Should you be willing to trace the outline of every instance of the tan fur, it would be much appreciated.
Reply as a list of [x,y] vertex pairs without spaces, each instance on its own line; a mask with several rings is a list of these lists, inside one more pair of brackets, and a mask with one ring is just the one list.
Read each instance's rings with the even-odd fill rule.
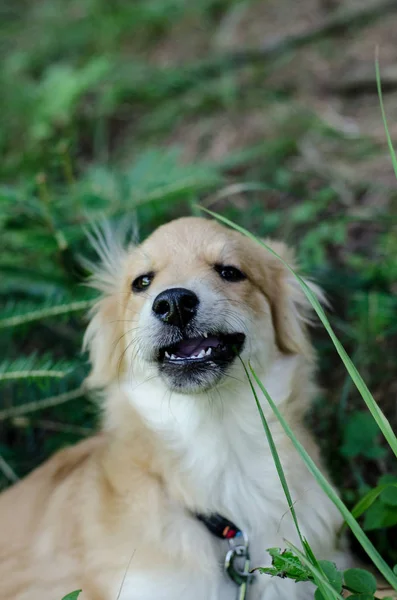
[[[223,263],[231,262],[242,269],[249,277],[250,286],[245,286],[242,295],[240,289],[237,297],[230,288],[230,298],[250,305],[253,311],[258,311],[263,292],[269,300],[273,315],[277,341],[280,349],[285,352],[311,352],[303,320],[309,304],[296,281],[279,260],[258,244],[236,232],[226,229],[214,221],[190,218],[183,218],[173,222],[172,230],[167,226],[161,227],[138,248],[133,248],[118,270],[124,272],[124,277],[117,277],[112,292],[99,302],[93,312],[94,316],[88,328],[86,336],[86,346],[90,348],[93,369],[88,383],[94,387],[102,387],[120,373],[125,367],[122,362],[124,348],[123,328],[119,321],[140,309],[144,296],[137,298],[131,297],[130,288],[132,277],[129,273],[142,273],[149,269],[159,273],[158,280],[165,286],[176,281],[207,275],[210,266],[216,262]],[[266,243],[279,255],[293,266],[294,262],[293,252],[284,243],[267,239]],[[216,274],[212,273],[215,285],[219,285]]]
[[[62,596],[75,589],[82,588],[81,600],[116,600],[115,591],[121,583],[122,575],[130,563],[134,571],[150,575],[151,570],[179,568],[184,564],[201,574],[206,564],[197,565],[194,549],[196,543],[206,544],[206,532],[197,529],[197,539],[186,541],[182,554],[160,544],[167,523],[171,522],[183,532],[183,499],[189,495],[189,482],[182,491],[172,487],[164,468],[165,456],[175,471],[179,468],[170,453],[126,399],[124,392],[118,386],[121,377],[128,377],[130,366],[126,351],[126,333],[134,316],[139,312],[145,300],[145,295],[133,295],[130,290],[132,279],[149,269],[156,272],[156,284],[161,288],[205,277],[221,290],[229,301],[249,307],[253,314],[266,310],[265,295],[272,315],[275,340],[274,353],[301,356],[301,368],[294,377],[293,394],[289,399],[290,413],[299,432],[306,400],[311,394],[311,348],[306,333],[305,316],[307,302],[292,276],[278,260],[258,244],[211,221],[191,218],[181,219],[159,229],[140,246],[119,255],[115,264],[109,262],[106,285],[96,282],[104,293],[92,313],[85,341],[93,365],[89,383],[93,388],[107,388],[102,432],[88,441],[60,452],[29,476],[0,496],[0,600],[61,600]],[[212,269],[213,262],[234,264],[248,275],[248,281],[234,287],[225,285]],[[279,433],[280,452],[285,456],[285,468],[293,479],[296,460],[289,442]],[[283,243],[268,242],[289,262],[294,259]],[[302,436],[316,456],[317,450],[303,428]]]

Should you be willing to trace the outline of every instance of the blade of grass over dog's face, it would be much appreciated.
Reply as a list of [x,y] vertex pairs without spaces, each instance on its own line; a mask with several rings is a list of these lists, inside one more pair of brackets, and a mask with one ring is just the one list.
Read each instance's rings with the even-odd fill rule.
[[361,376],[334,332],[326,315],[320,303],[315,295],[310,288],[305,282],[272,248],[245,229],[234,223],[228,219],[212,211],[202,208],[207,213],[261,245],[280,260],[298,281],[303,291],[313,307],[329,335],[336,349],[353,381],[384,436],[395,455],[397,458],[397,438],[392,429],[390,423],[374,399]]
[[293,501],[284,472],[274,440],[269,426],[261,408],[259,400],[245,364],[241,357],[240,359],[251,388],[262,422],[277,471],[288,505],[290,511],[300,540],[303,548],[305,547],[304,540],[299,525]]
[[265,432],[276,468],[289,507],[302,547],[306,552],[306,560],[305,564],[310,568],[316,582],[321,588],[323,596],[326,600],[332,600],[342,598],[332,590],[332,592],[321,584],[321,577],[317,578],[318,569],[318,565],[313,553],[308,543],[303,537],[300,528],[293,501],[275,443],[269,426],[263,412],[257,395],[250,376],[246,367],[242,359],[240,358],[243,367],[249,382],[262,422],[263,427]]
[[[253,369],[249,363],[249,367],[254,378],[284,430],[308,468],[318,483],[326,494],[339,510],[357,539],[372,561],[392,587],[397,591],[397,577],[386,563],[370,541],[351,513],[347,508],[333,488],[328,482],[292,431],[288,424]],[[258,408],[261,418],[264,419],[262,408],[259,402]]]
[[388,126],[386,114],[383,101],[383,97],[381,83],[381,79],[379,61],[379,47],[376,48],[375,68],[377,87],[382,118],[386,136],[389,150],[396,178],[397,178],[397,159],[393,144],[391,138]]

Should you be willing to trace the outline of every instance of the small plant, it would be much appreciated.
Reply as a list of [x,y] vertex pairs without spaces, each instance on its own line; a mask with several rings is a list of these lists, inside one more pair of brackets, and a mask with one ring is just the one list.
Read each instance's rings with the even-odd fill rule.
[[[350,600],[377,600],[376,592],[377,584],[375,577],[371,573],[364,569],[354,568],[343,571],[338,570],[335,564],[329,561],[323,560],[319,560],[318,565],[326,578],[338,596],[344,591],[351,592]],[[288,578],[296,582],[309,582],[316,583],[312,572],[300,559],[293,551],[287,549],[282,551],[278,548],[271,548],[267,550],[272,558],[272,567],[259,567],[253,570],[265,574],[275,577]],[[314,593],[315,600],[325,600],[321,590],[317,587]],[[391,596],[383,599],[386,600],[392,600]]]

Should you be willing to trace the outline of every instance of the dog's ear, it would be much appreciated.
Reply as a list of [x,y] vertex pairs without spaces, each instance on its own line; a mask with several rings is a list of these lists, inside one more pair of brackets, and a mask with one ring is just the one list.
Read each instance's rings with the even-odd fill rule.
[[[267,250],[262,248],[262,256],[265,266],[270,267],[267,271],[264,281],[264,291],[270,302],[277,344],[280,350],[287,354],[304,354],[308,357],[312,357],[312,347],[308,336],[307,325],[312,321],[313,311],[310,303],[296,278],[281,261]],[[296,265],[295,254],[292,249],[282,242],[267,239],[263,241],[289,265],[296,271]],[[315,284],[304,278],[305,282],[316,295],[320,302],[327,304],[325,297],[321,289]]]
[[86,382],[88,388],[104,388],[117,378],[122,365],[122,357],[125,349],[123,343],[122,330],[120,321],[122,317],[119,313],[119,305],[115,296],[105,296],[95,304],[90,313],[90,321],[84,336],[83,345],[83,350],[88,351],[91,365],[91,370]]
[[112,230],[106,225],[100,230],[95,230],[95,236],[89,235],[90,242],[96,251],[100,259],[99,265],[94,265],[85,261],[85,265],[89,267],[92,275],[88,281],[88,285],[100,291],[101,296],[89,313],[90,321],[83,340],[83,350],[88,351],[91,364],[91,371],[86,381],[87,386],[91,388],[104,388],[118,377],[122,368],[122,359],[125,350],[123,332],[123,307],[126,299],[123,287],[127,256],[127,251],[123,243],[123,235]]

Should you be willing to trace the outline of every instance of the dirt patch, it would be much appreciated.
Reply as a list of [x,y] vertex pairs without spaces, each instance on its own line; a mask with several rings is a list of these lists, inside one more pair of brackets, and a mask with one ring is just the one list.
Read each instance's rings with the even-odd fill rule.
[[[284,122],[293,119],[294,111],[307,111],[317,115],[322,123],[340,132],[344,137],[368,139],[378,146],[382,156],[373,159],[366,158],[361,162],[345,156],[343,139],[330,150],[328,144],[318,137],[316,141],[320,159],[330,170],[334,163],[337,175],[343,169],[349,181],[360,181],[363,175],[367,180],[389,189],[396,186],[390,162],[386,157],[387,149],[375,81],[374,59],[376,46],[380,46],[381,69],[385,74],[385,104],[392,136],[397,136],[397,48],[394,35],[397,30],[397,14],[393,12],[379,17],[364,27],[353,27],[342,35],[330,37],[249,69],[233,73],[235,87],[241,99],[239,110],[223,107],[217,112],[192,118],[182,118],[177,126],[165,140],[165,144],[180,143],[186,148],[186,156],[191,159],[199,155],[218,160],[236,149],[271,138],[285,135]],[[197,19],[189,24],[178,25],[173,32],[156,47],[152,57],[155,63],[168,66],[205,58],[220,52],[234,52],[247,48],[257,48],[275,39],[314,27],[328,17],[336,7],[358,5],[352,2],[333,2],[325,0],[302,0],[298,2],[272,0],[265,3],[254,2],[246,6],[237,5],[224,15],[216,28],[206,27]],[[270,111],[264,94],[286,94],[289,102],[273,100]],[[338,165],[337,155],[343,156]]]

